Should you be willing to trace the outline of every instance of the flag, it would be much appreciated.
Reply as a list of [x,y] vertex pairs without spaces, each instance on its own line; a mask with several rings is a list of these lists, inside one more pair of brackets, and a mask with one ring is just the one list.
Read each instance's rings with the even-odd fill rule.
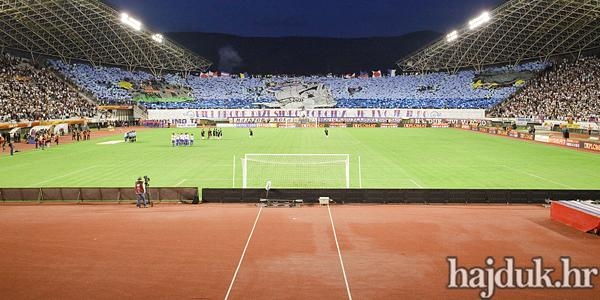
[[375,71],[372,71],[372,75],[373,73],[372,77],[381,77],[382,75],[381,71],[379,70]]
[[118,86],[122,88],[127,90],[131,90],[133,87],[132,83],[125,81],[120,81],[118,84]]
[[221,76],[225,77],[229,77],[230,75],[230,74],[225,72],[221,72]]
[[396,69],[390,69],[389,68],[388,73],[390,77],[395,77],[396,75]]
[[245,78],[245,74],[244,73],[240,73],[239,75],[240,79],[244,79]]
[[208,71],[208,75],[207,73],[208,77],[214,77],[215,75],[216,74],[211,71]]
[[472,84],[472,88],[475,89],[477,89],[483,86],[482,80],[479,80],[477,81]]
[[200,75],[201,78],[208,78],[208,76],[209,78],[208,73],[201,72]]

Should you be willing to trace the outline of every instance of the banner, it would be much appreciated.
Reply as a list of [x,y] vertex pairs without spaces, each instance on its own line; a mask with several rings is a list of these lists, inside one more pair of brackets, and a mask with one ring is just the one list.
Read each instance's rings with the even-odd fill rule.
[[197,124],[195,123],[180,123],[176,124],[176,127],[179,128],[196,128],[197,126]]
[[588,150],[599,151],[600,151],[600,144],[593,143],[589,142],[583,142],[583,148]]
[[409,124],[401,124],[400,126],[404,128],[427,128],[428,126],[428,124],[420,124],[413,123]]
[[524,133],[520,133],[519,136],[521,139],[532,140],[534,139],[534,136],[532,134]]
[[550,137],[546,135],[535,135],[535,140],[540,142],[549,143],[550,139]]
[[132,106],[122,105],[100,105],[96,107],[99,110],[130,110],[134,108]]
[[356,128],[376,128],[377,126],[377,124],[375,123],[355,123],[351,125],[353,126],[351,127]]
[[581,148],[581,142],[577,140],[567,139],[566,138],[565,144],[566,146],[576,148]]
[[549,138],[549,143],[553,144],[562,145],[566,145],[566,141],[565,139],[561,137],[559,138],[551,136]]
[[390,119],[463,119],[467,120],[472,119],[479,120],[485,118],[485,110],[481,109],[345,109],[334,108],[330,109],[220,109],[186,109],[164,110],[152,109],[148,110],[148,119],[153,120],[168,120],[172,123],[178,123],[174,120],[192,119],[191,120],[205,119],[216,120],[226,120],[230,118],[296,118],[301,117],[316,118],[321,121],[350,119],[352,118],[385,120]]

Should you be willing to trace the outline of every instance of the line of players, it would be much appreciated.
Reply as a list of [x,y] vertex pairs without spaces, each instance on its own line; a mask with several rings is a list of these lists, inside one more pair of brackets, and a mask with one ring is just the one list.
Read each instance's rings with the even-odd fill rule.
[[217,139],[221,139],[223,135],[222,130],[221,128],[214,128],[211,130],[210,128],[206,133],[204,128],[202,128],[201,132],[201,136],[202,140],[204,140],[206,134],[208,140],[209,139],[212,137]]
[[[183,146],[185,147],[189,146],[193,146],[195,138],[194,134],[190,134],[186,132],[187,133],[172,133],[171,138],[171,142],[173,147],[179,146]],[[205,138],[209,139],[212,137],[217,139],[221,139],[223,135],[222,129],[218,128],[210,129],[206,132],[204,128],[201,131],[201,139],[204,140]]]
[[193,134],[183,133],[172,133],[171,138],[171,142],[173,147],[184,146],[184,147],[189,146],[193,146],[194,142],[194,138],[195,139]]

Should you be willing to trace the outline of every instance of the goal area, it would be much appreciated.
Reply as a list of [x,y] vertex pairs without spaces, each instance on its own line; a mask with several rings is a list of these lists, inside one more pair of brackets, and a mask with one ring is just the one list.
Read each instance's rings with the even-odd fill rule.
[[272,188],[350,188],[349,173],[349,154],[246,154],[242,160],[243,188],[264,188],[269,181]]

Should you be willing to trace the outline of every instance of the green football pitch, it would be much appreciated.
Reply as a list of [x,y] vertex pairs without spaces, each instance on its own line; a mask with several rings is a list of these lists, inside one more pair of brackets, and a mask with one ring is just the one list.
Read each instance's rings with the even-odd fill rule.
[[[0,157],[0,187],[130,187],[138,177],[146,175],[151,178],[151,186],[170,187],[242,187],[242,156],[251,153],[295,154],[350,154],[350,186],[358,189],[360,182],[364,188],[483,188],[546,189],[600,189],[600,155],[507,138],[453,129],[375,129],[367,128],[329,129],[330,135],[326,138],[322,129],[254,129],[254,138],[249,138],[247,129],[223,128],[224,136],[222,140],[200,140],[200,129],[188,130],[197,137],[194,147],[171,147],[170,134],[179,129],[156,129],[139,131],[137,143],[111,143],[123,140],[121,135],[53,147],[46,150],[19,153],[13,157],[5,155]],[[306,176],[319,177],[326,173],[317,172]],[[272,178],[273,186],[277,186],[277,178]],[[250,169],[247,177],[252,176]]]

